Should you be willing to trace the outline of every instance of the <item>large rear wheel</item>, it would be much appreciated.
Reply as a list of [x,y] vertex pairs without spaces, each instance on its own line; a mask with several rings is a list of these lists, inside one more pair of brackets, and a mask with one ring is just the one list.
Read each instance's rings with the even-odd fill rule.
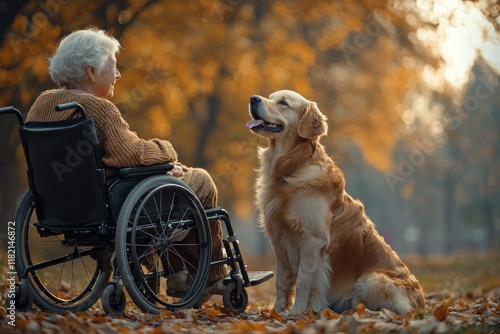
[[40,231],[37,227],[38,222],[34,202],[34,196],[29,188],[21,198],[15,213],[16,244],[15,248],[16,252],[15,264],[18,277],[22,278],[25,271],[27,284],[20,287],[26,286],[35,303],[40,309],[53,312],[78,311],[83,311],[88,309],[97,301],[108,282],[111,274],[109,270],[103,272],[103,263],[107,249],[103,247],[97,247],[85,245],[85,240],[89,240],[88,231],[60,232]]

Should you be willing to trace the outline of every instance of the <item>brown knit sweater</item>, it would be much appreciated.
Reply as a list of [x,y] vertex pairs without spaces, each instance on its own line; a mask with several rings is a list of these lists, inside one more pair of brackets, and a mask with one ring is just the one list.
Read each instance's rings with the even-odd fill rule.
[[112,102],[78,90],[57,89],[43,92],[37,99],[31,108],[27,116],[26,122],[35,121],[41,122],[58,121],[73,117],[74,110],[56,112],[54,107],[58,104],[75,101],[81,104],[88,118],[93,118],[100,145],[104,151],[103,162],[107,167],[123,167],[142,166],[168,162],[177,162],[177,154],[170,142],[158,139],[145,140],[138,137],[136,133],[129,130],[129,125],[123,118],[117,108]]

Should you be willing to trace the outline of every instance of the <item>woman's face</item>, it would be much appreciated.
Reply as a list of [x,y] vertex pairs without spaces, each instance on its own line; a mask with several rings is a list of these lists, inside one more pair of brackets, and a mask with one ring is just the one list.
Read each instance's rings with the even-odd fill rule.
[[100,73],[96,73],[94,82],[92,82],[93,89],[96,95],[102,98],[112,98],[114,94],[114,85],[116,81],[122,77],[116,66],[117,61],[115,56],[111,56],[106,63],[106,64]]

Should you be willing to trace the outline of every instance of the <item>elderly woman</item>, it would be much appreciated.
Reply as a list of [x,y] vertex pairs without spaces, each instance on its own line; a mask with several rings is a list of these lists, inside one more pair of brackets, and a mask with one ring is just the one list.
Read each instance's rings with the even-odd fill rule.
[[[105,166],[110,170],[114,168],[150,165],[174,161],[175,166],[171,174],[187,183],[197,195],[205,209],[216,207],[218,193],[214,183],[209,174],[204,169],[183,167],[177,160],[177,153],[169,141],[158,139],[146,140],[138,137],[136,133],[129,130],[129,126],[113,103],[108,100],[113,97],[115,81],[122,77],[116,66],[117,62],[116,56],[120,48],[120,42],[102,30],[90,28],[73,32],[61,41],[53,57],[49,59],[50,64],[49,69],[51,77],[60,88],[43,92],[34,103],[27,116],[27,121],[45,122],[62,120],[72,117],[72,111],[55,112],[55,105],[62,103],[75,101],[82,105],[87,115],[93,118],[100,145],[104,153],[102,160]],[[219,223],[211,229],[213,249],[211,254],[215,260],[223,257],[222,242],[222,230]],[[208,279],[205,299],[209,299],[211,288],[216,286],[226,274],[225,266],[211,267]]]

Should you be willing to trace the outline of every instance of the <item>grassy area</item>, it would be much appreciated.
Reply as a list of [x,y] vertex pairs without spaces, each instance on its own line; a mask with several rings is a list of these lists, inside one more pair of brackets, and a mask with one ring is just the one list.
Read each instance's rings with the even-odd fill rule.
[[429,293],[438,291],[449,295],[452,297],[463,297],[469,294],[481,293],[496,287],[500,287],[500,254],[491,252],[489,253],[472,253],[447,255],[411,256],[404,258],[405,262],[420,282],[425,292]]
[[[500,254],[492,252],[486,253],[464,253],[448,255],[436,255],[436,254],[424,256],[417,255],[405,256],[402,259],[419,280],[425,292],[429,293],[437,291],[441,292],[446,291],[455,296],[459,296],[479,290],[488,290],[495,287],[500,287]],[[245,261],[248,265],[248,270],[274,270],[274,257],[271,253],[263,256],[246,256]]]

